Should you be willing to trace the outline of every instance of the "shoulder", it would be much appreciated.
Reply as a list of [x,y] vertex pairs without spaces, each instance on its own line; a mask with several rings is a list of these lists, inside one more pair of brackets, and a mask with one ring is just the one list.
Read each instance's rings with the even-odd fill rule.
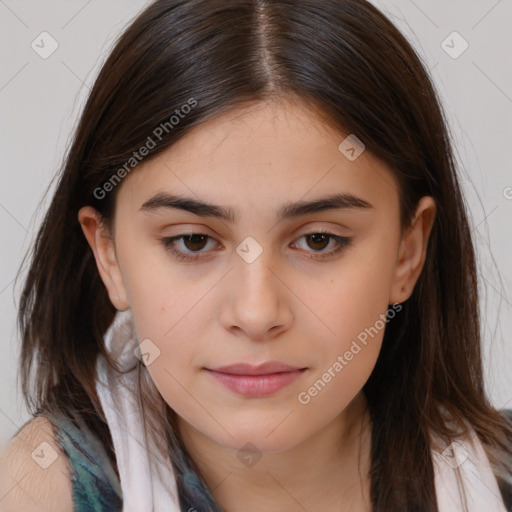
[[55,439],[53,426],[45,417],[39,416],[32,419],[24,425],[10,441],[0,455],[0,509],[4,512],[27,512],[35,510],[43,512],[72,512],[74,507],[71,477],[71,470],[68,459],[62,451]]

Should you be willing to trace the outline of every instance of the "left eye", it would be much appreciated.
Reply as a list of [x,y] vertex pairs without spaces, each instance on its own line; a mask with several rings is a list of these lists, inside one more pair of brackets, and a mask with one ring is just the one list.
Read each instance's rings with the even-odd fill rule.
[[[190,235],[186,234],[168,238],[162,238],[161,241],[166,249],[179,260],[190,261],[200,258],[201,256],[189,255],[203,248],[208,239],[214,239],[205,234],[195,233]],[[183,239],[186,247],[192,251],[191,253],[176,249],[176,243]]]
[[[200,251],[207,245],[208,240],[215,240],[208,235],[199,233],[188,234],[180,235],[174,237],[162,238],[161,241],[167,251],[180,260],[185,261],[193,261],[202,258]],[[351,243],[351,238],[338,236],[331,233],[319,231],[304,235],[298,240],[303,238],[308,240],[307,244],[310,248],[314,249],[314,253],[324,250],[329,244],[333,240],[335,248],[327,252],[323,252],[318,255],[311,258],[316,259],[321,259],[335,255]],[[176,243],[181,240],[190,252],[184,251],[176,248]],[[295,243],[291,246],[296,246],[299,244]]]

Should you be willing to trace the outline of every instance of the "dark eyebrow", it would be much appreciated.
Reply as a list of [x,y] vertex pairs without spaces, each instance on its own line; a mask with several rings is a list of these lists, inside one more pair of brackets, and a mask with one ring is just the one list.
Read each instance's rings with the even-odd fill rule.
[[[231,223],[236,222],[237,215],[234,209],[208,203],[188,197],[178,196],[161,192],[144,202],[139,211],[148,212],[154,212],[161,209],[178,209],[190,212],[200,216],[218,218]],[[286,204],[278,210],[277,215],[279,221],[300,216],[307,214],[337,209],[370,209],[374,206],[363,199],[347,193],[340,193],[310,201],[300,201]]]

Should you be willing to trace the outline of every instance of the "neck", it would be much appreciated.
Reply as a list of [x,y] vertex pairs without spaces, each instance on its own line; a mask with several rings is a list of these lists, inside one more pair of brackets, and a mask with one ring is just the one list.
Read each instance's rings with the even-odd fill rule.
[[223,446],[208,438],[178,416],[178,430],[186,448],[216,500],[228,512],[242,510],[248,512],[260,510],[317,510],[362,511],[369,510],[369,480],[371,437],[371,426],[365,398],[362,391],[336,418],[313,436],[291,449],[276,453],[264,453],[257,463],[248,467],[237,458],[236,450]]

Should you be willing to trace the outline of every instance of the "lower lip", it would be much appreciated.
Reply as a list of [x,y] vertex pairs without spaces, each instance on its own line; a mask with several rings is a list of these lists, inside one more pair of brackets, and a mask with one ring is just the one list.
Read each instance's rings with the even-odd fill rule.
[[210,374],[218,380],[229,389],[234,392],[247,397],[263,397],[268,396],[276,392],[290,384],[298,378],[306,369],[293,371],[262,375],[236,375],[218,372],[211,370],[207,370]]

